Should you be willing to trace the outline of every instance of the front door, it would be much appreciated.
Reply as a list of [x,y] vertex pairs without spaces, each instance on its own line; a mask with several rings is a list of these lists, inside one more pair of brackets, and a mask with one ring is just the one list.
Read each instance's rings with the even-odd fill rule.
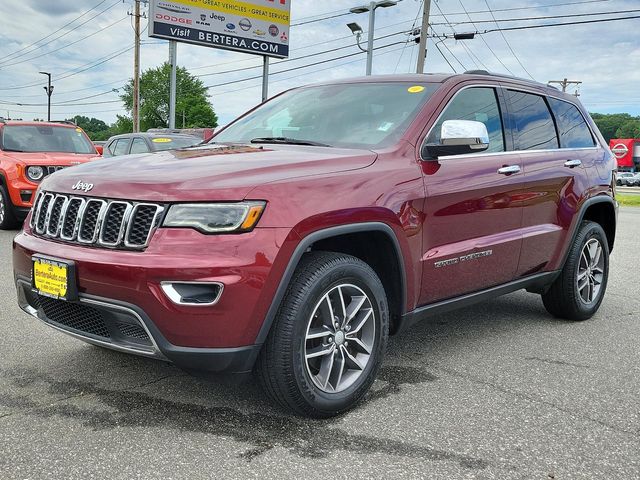
[[447,156],[436,159],[425,159],[421,162],[427,195],[425,207],[426,217],[423,242],[423,276],[420,301],[422,305],[491,287],[512,280],[516,273],[522,240],[522,211],[521,196],[525,187],[520,155],[511,151],[512,140],[505,132],[501,93],[494,87],[472,87],[462,89],[453,95],[426,139],[428,143],[439,142],[440,128],[445,120],[472,120],[484,122],[489,134],[489,149],[479,153]]

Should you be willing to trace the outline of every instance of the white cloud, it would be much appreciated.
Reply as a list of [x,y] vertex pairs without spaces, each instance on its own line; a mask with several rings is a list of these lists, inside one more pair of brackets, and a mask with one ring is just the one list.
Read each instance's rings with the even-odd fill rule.
[[[113,7],[85,25],[39,49],[29,48],[13,56],[9,55],[53,32],[100,1],[59,0],[55,2],[4,0],[5,14],[0,19],[0,43],[3,55],[0,59],[0,102],[24,104],[18,107],[0,103],[0,113],[27,119],[45,116],[46,107],[26,104],[45,104],[46,97],[42,88],[45,78],[37,72],[44,70],[54,73],[54,103],[96,95],[121,86],[133,73],[133,50],[129,51],[95,68],[60,80],[61,73],[72,73],[133,45],[133,32],[127,12],[133,9],[132,4],[108,0],[72,25],[77,25],[114,3]],[[625,111],[640,115],[640,93],[636,92],[640,81],[640,41],[637,35],[638,19],[625,21],[505,32],[507,40],[529,72],[539,81],[567,78],[582,80],[581,99],[591,111]],[[330,58],[359,52],[345,24],[354,20],[366,28],[367,15],[350,15],[292,28],[290,35],[293,58],[344,46],[349,48],[318,56],[286,62],[271,61],[270,94],[302,84],[364,74],[365,54],[329,62]],[[260,57],[189,45],[179,44],[178,62],[198,75],[213,74],[202,77],[206,85],[233,84],[210,88],[211,101],[223,124],[260,101],[261,79],[241,80],[261,74]],[[489,47],[478,37],[465,43],[448,40],[444,43],[466,68],[477,68],[483,64],[494,71],[507,73],[500,62],[517,75],[527,76],[499,33],[488,33],[483,37]],[[522,17],[640,9],[637,0],[611,0],[559,7],[548,7],[495,13],[497,18]],[[395,7],[377,10],[376,37],[410,29],[421,5],[418,0],[404,0]],[[404,73],[415,70],[417,49],[414,43],[375,51],[374,73]],[[358,4],[358,0],[338,0],[327,2],[292,0],[292,16],[294,20],[330,12],[345,11]],[[79,113],[113,121],[121,106],[118,102],[73,107],[53,106],[53,117],[60,118]],[[168,56],[167,43],[145,36],[142,51],[142,69],[160,65]],[[446,13],[461,12],[463,7],[470,11],[486,10],[486,2],[481,0],[441,0],[436,4]],[[430,40],[426,71],[447,72],[452,71]],[[551,0],[531,2],[507,0],[488,0],[493,9],[549,5]],[[432,21],[438,33],[451,32],[450,28],[436,24],[444,22],[433,0]],[[116,93],[109,93],[76,103],[119,100]],[[121,19],[125,19],[70,47],[59,49]],[[315,62],[324,64],[281,74],[275,72]],[[405,40],[406,34],[377,41],[379,46]],[[465,15],[447,15],[448,21],[468,21]],[[457,25],[455,32],[475,31],[472,25]],[[215,73],[250,66],[255,69],[226,74]],[[530,24],[577,20],[569,18],[561,20],[536,20]],[[478,22],[478,30],[493,28],[495,24]],[[488,14],[472,14],[474,20],[492,19]],[[461,72],[461,67],[443,47],[451,63]],[[512,22],[503,26],[523,24],[528,22]],[[44,41],[52,40],[70,27]],[[566,3],[577,0],[563,0],[554,3]]]

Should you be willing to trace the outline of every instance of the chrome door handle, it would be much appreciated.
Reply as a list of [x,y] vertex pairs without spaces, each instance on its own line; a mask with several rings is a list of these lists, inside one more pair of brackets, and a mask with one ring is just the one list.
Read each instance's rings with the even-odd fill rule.
[[521,169],[519,165],[513,165],[509,166],[506,166],[501,168],[497,171],[499,174],[508,175],[519,173],[520,173]]
[[564,163],[564,166],[569,168],[573,168],[582,165],[581,160],[577,159],[573,159],[575,160],[569,160]]

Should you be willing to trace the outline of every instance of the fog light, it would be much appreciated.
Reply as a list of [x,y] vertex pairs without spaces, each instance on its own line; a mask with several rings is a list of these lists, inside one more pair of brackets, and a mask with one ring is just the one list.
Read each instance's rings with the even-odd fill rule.
[[161,282],[161,287],[166,296],[175,304],[179,305],[198,306],[210,306],[216,304],[219,300],[222,294],[224,287],[223,283],[215,282]]
[[33,193],[33,190],[21,190],[20,193],[21,198],[22,202],[27,203],[31,202]]

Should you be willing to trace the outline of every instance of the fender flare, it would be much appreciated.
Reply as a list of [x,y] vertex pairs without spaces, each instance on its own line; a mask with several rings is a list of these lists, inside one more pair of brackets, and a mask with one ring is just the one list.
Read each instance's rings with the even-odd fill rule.
[[365,222],[361,223],[336,226],[314,231],[302,239],[296,247],[289,260],[259,332],[254,343],[263,344],[266,340],[294,273],[305,252],[313,243],[330,238],[353,233],[371,232],[375,231],[384,233],[392,241],[400,270],[401,282],[402,315],[406,304],[406,275],[403,257],[399,242],[393,230],[388,224],[380,222]]
[[614,199],[608,195],[603,194],[592,197],[588,199],[583,203],[577,216],[577,219],[571,233],[571,242],[566,244],[566,249],[562,257],[562,261],[560,265],[560,270],[562,270],[568,258],[571,248],[578,234],[580,226],[583,221],[588,208],[596,204],[603,203],[609,203],[612,207],[615,215],[614,222],[614,228],[617,229],[617,205]]

